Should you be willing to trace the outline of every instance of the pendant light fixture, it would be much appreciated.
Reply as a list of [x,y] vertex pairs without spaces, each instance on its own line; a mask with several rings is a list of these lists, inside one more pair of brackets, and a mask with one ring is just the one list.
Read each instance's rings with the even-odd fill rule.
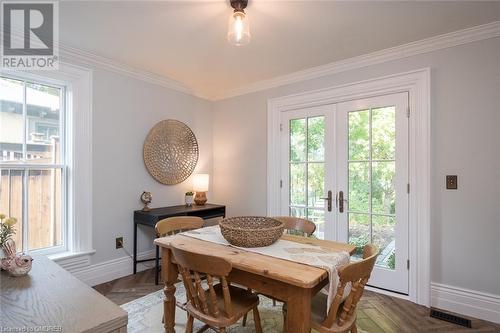
[[231,7],[234,8],[234,12],[230,15],[229,19],[228,28],[228,32],[227,36],[228,42],[234,45],[239,46],[245,45],[249,43],[251,38],[249,27],[248,17],[244,11],[248,4],[248,0],[230,0]]

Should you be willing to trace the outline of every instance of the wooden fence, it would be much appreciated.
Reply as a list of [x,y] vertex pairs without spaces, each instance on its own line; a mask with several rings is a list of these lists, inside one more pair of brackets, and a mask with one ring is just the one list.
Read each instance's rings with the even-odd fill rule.
[[[61,170],[57,169],[33,170],[18,170],[2,168],[0,179],[0,211],[8,216],[15,217],[19,220],[15,226],[16,232],[14,238],[18,252],[22,250],[23,230],[23,213],[27,213],[27,235],[28,249],[32,250],[61,244],[62,239],[61,222]],[[23,179],[26,172],[27,202],[26,212],[23,211]]]

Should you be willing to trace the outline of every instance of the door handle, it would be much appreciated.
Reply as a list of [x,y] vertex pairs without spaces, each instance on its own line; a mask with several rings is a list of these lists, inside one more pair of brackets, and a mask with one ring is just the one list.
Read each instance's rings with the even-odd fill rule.
[[343,213],[344,211],[344,201],[348,201],[344,199],[344,195],[343,191],[339,191],[338,196],[338,200],[337,205],[338,203],[338,209],[340,213]]
[[327,193],[327,197],[321,198],[319,198],[327,201],[327,209],[330,213],[332,210],[332,191],[329,190]]

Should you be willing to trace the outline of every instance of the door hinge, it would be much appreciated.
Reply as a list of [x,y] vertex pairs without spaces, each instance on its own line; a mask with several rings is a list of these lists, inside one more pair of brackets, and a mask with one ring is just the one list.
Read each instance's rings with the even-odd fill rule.
[[408,258],[407,263],[407,270],[411,269],[410,268],[410,261]]
[[283,131],[283,124],[280,124],[280,131]]
[[408,105],[407,110],[407,118],[411,117],[410,116],[410,108]]
[[407,192],[409,195],[410,191],[410,183],[407,183]]
[[284,187],[283,186],[283,182],[284,181],[280,180],[280,188]]

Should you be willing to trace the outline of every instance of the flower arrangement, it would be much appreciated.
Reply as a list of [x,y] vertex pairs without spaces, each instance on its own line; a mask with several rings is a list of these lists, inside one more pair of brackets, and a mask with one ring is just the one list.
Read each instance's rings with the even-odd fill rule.
[[8,218],[7,219],[5,214],[0,214],[0,248],[4,245],[6,241],[12,238],[12,237],[15,233],[16,232],[13,226],[17,223],[17,219],[13,217]]
[[13,217],[7,218],[5,214],[0,214],[0,269],[6,271],[13,276],[22,276],[28,274],[32,267],[32,257],[24,253],[16,253],[16,246],[12,237],[15,233],[14,225],[17,223],[17,219]]

